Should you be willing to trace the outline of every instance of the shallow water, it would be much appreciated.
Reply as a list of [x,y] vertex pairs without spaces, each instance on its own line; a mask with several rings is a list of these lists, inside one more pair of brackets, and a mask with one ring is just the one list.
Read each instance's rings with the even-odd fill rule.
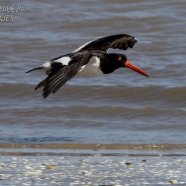
[[[130,1],[97,1],[89,2],[81,0],[75,2],[63,1],[54,2],[34,0],[36,1],[20,3],[25,9],[13,14],[14,21],[0,22],[0,38],[1,42],[0,59],[0,133],[0,143],[36,143],[41,142],[48,143],[52,142],[63,143],[69,142],[74,143],[124,143],[128,144],[161,143],[185,143],[186,139],[185,133],[186,129],[186,89],[185,82],[186,76],[185,72],[186,44],[185,32],[186,28],[185,15],[186,4],[184,0],[176,0],[140,1],[136,0]],[[128,33],[133,35],[139,40],[134,48],[124,52],[131,61],[148,71],[151,77],[147,78],[140,76],[136,73],[126,69],[121,69],[112,74],[91,77],[89,74],[79,75],[64,86],[55,94],[44,100],[40,91],[34,92],[34,86],[46,76],[37,72],[30,74],[25,74],[26,71],[46,61],[63,54],[70,52],[82,44],[98,37],[118,33]],[[12,7],[15,2],[8,2],[7,6]],[[12,14],[5,11],[4,14]]]

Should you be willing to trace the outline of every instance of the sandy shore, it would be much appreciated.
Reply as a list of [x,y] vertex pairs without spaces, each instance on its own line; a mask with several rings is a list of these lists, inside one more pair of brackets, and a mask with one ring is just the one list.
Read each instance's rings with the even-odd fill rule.
[[186,154],[185,145],[120,145],[114,144],[116,145],[78,144],[20,144],[0,144],[0,185],[60,185],[64,186],[73,185],[109,186],[130,185],[167,185],[171,184],[178,185],[186,185],[186,180],[185,174],[186,170]]

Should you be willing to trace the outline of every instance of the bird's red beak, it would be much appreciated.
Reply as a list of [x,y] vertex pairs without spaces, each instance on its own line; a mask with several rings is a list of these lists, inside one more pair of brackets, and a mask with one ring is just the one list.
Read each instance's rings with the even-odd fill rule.
[[131,62],[132,61],[127,60],[124,65],[125,65],[125,67],[132,69],[132,70],[137,72],[147,77],[149,77],[149,76],[146,72],[135,65]]

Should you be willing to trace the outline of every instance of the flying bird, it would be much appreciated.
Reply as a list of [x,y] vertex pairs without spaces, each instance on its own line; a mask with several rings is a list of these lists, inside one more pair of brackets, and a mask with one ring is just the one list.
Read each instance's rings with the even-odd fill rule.
[[74,76],[86,66],[90,62],[104,74],[108,74],[112,72],[121,67],[129,68],[147,77],[150,77],[146,72],[135,65],[129,60],[127,58],[124,54],[112,53],[108,53],[109,48],[115,49],[126,50],[133,47],[137,41],[136,37],[126,34],[116,34],[118,35],[113,35],[100,38],[89,42],[81,46],[77,49],[72,52],[55,58],[48,62],[47,62],[40,66],[32,69],[26,72],[27,73],[31,72],[31,71],[43,69],[48,76],[35,87],[35,90],[42,87],[43,89],[43,98],[45,98],[52,93],[54,93],[70,79]]

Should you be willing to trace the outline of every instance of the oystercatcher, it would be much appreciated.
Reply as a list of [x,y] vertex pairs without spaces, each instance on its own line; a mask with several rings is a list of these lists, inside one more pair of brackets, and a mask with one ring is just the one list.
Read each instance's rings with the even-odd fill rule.
[[137,40],[136,38],[130,35],[124,34],[116,34],[118,35],[113,35],[105,37],[100,38],[89,42],[81,46],[77,49],[70,53],[60,56],[49,61],[38,67],[28,71],[26,73],[36,70],[43,69],[46,73],[48,75],[47,78],[40,82],[35,88],[35,90],[39,88],[43,87],[43,98],[46,98],[49,94],[54,93],[70,79],[74,76],[80,71],[91,61],[93,65],[97,67],[103,74],[107,74],[111,73],[117,69],[121,67],[126,67],[131,69],[147,77],[150,77],[146,72],[130,62],[125,55],[116,53],[108,53],[109,48],[117,49],[126,50],[133,47]]

